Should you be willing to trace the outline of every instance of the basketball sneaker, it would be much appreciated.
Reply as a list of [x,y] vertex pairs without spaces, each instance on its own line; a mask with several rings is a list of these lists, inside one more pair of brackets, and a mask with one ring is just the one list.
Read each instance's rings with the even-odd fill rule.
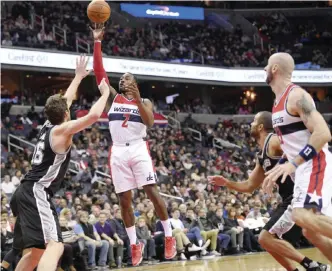
[[133,244],[131,245],[132,259],[132,264],[133,266],[137,266],[142,262],[143,258],[144,249],[145,245],[143,243],[139,242],[138,244]]
[[307,271],[330,271],[331,269],[330,265],[326,264],[317,263],[319,264],[319,266],[308,268]]
[[176,241],[174,237],[165,237],[165,259],[171,259],[175,257],[177,253],[176,248]]

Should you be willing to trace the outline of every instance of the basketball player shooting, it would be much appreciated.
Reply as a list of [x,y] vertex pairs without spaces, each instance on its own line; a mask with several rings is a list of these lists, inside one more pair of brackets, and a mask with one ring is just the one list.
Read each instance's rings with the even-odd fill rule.
[[[113,144],[110,151],[110,167],[113,183],[120,200],[121,209],[121,213],[130,242],[133,266],[139,265],[143,259],[144,245],[138,241],[136,234],[135,223],[135,219],[132,207],[132,190],[142,186],[149,198],[154,204],[156,212],[160,219],[165,231],[165,259],[171,259],[176,256],[176,244],[175,239],[172,235],[172,230],[165,204],[160,196],[156,186],[156,175],[146,139],[147,134],[146,129],[154,124],[153,106],[149,100],[141,98],[135,77],[129,73],[125,73],[121,78],[119,84],[120,95],[113,89],[106,107],[108,114],[110,131]],[[94,71],[98,83],[103,77],[107,78],[106,73],[103,66],[101,48],[101,42],[104,32],[103,26],[96,25],[94,30],[92,29],[94,40]]]
[[98,100],[91,108],[87,115],[77,120],[70,120],[70,114],[69,109],[76,96],[77,89],[82,79],[92,72],[85,69],[89,60],[84,57],[80,57],[77,62],[76,74],[74,79],[64,95],[54,95],[48,98],[46,102],[45,109],[47,120],[41,129],[37,141],[31,163],[33,168],[25,175],[15,193],[15,202],[11,202],[11,206],[16,205],[18,217],[14,230],[14,244],[16,239],[22,240],[24,249],[23,256],[16,267],[16,271],[33,271],[38,264],[37,271],[54,271],[63,252],[62,236],[56,210],[51,200],[52,196],[59,190],[63,182],[69,164],[72,138],[75,133],[79,132],[95,123],[102,113],[108,99],[110,92],[110,88],[103,79],[99,86],[101,96]]
[[[282,202],[272,214],[270,219],[264,227],[259,236],[259,243],[268,253],[288,271],[299,271],[293,261],[299,263],[308,271],[326,271],[328,267],[327,265],[318,263],[306,257],[294,248],[292,245],[298,241],[302,235],[301,230],[291,219],[291,202],[293,198],[293,193],[294,183],[288,175],[285,182],[281,183],[282,176],[276,182],[279,188],[279,193],[282,198]],[[281,157],[283,153],[277,135],[273,134],[272,115],[270,112],[264,111],[256,114],[254,120],[251,124],[251,136],[254,137],[260,149],[256,159],[256,165],[246,182],[234,182],[227,179],[222,176],[208,176],[208,180],[212,184],[220,186],[225,186],[233,190],[244,193],[251,193],[262,185],[265,177],[264,173],[270,170],[277,164],[284,161]]]
[[[282,149],[288,160],[285,164],[278,165],[266,173],[266,177],[263,186],[266,192],[271,191],[278,178],[282,176],[282,182],[284,182],[288,175],[295,175],[294,183],[294,198],[292,203],[293,211],[293,221],[302,228],[304,235],[332,262],[332,154],[328,149],[328,143],[331,139],[331,134],[326,122],[320,113],[316,110],[314,102],[310,94],[300,87],[291,82],[292,75],[295,66],[293,58],[288,53],[276,53],[269,58],[268,64],[265,68],[267,75],[267,82],[271,87],[276,96],[272,112],[272,116],[273,126],[279,138]],[[313,210],[322,213],[318,214],[312,212]]]

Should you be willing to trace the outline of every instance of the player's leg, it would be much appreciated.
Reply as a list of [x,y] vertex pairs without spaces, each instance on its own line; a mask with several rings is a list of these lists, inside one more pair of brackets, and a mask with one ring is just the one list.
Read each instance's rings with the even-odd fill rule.
[[316,247],[323,253],[326,258],[332,262],[332,252],[331,254],[332,248],[332,240],[320,234],[314,232],[308,231],[310,230],[303,229],[303,235]]
[[[316,157],[300,167],[296,172],[294,190],[294,198],[292,203],[293,209],[293,221],[302,228],[314,232],[319,233],[331,239],[332,239],[332,180],[332,171],[331,167],[332,159],[330,153],[326,153],[323,151],[318,154],[317,159]],[[312,210],[317,210],[327,216],[321,220]]]
[[293,213],[293,218],[295,223],[301,227],[313,232],[318,232],[327,237],[331,239],[332,239],[332,219],[326,217],[323,219],[321,219],[321,215],[314,214],[311,210],[309,210],[302,208],[294,208]]
[[152,160],[150,154],[148,144],[137,144],[136,148],[136,153],[141,154],[136,156],[133,162],[132,170],[134,174],[136,182],[138,187],[143,187],[144,190],[148,197],[152,202],[155,208],[156,214],[160,219],[164,229],[165,235],[165,259],[173,259],[176,255],[176,240],[172,236],[172,232],[171,223],[170,223],[166,206],[159,193],[156,185],[157,179]]
[[23,251],[24,256],[21,258],[15,270],[16,271],[32,271],[37,267],[38,263],[44,252],[44,249],[32,248]]
[[[292,208],[284,203],[284,205],[279,206],[261,232],[259,236],[259,241],[260,245],[270,253],[271,252],[279,255],[278,262],[284,266],[287,270],[292,267],[294,271],[295,265],[290,265],[290,260],[297,262],[306,268],[318,266],[318,263],[313,261],[305,256],[295,249],[291,243],[295,243],[301,238],[302,234],[302,229],[294,224],[292,220]],[[283,261],[286,265],[284,265],[279,261]],[[283,239],[276,238],[278,236]]]

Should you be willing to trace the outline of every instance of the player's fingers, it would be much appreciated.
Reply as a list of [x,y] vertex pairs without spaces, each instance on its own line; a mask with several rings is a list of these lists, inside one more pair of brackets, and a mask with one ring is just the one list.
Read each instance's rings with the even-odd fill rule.
[[76,68],[79,64],[79,57],[77,57],[76,60]]
[[95,31],[94,30],[90,25],[89,28],[91,31]]
[[265,173],[265,175],[270,175],[268,174],[274,173],[274,172],[279,170],[279,165],[277,165],[270,170]]
[[84,67],[86,68],[89,62],[90,57],[86,57],[85,55],[85,60]]
[[288,175],[285,171],[285,173],[283,175],[281,182],[282,183],[284,183]]

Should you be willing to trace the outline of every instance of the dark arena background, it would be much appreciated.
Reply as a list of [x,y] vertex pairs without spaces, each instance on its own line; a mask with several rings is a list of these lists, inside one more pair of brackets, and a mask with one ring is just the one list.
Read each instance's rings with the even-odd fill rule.
[[[255,166],[258,147],[250,133],[250,124],[258,111],[271,111],[275,95],[265,81],[266,75],[264,69],[270,55],[279,52],[286,52],[292,55],[296,63],[292,81],[308,91],[328,124],[332,125],[332,1],[205,1],[130,1],[124,2],[108,1],[112,11],[110,20],[105,24],[105,34],[102,42],[104,66],[112,86],[117,90],[120,76],[128,71],[137,77],[141,96],[152,100],[154,108],[154,126],[148,130],[148,143],[158,179],[158,189],[167,206],[171,221],[180,219],[185,226],[176,237],[178,254],[171,262],[164,259],[163,237],[153,205],[141,188],[133,191],[133,204],[139,238],[151,243],[140,267],[131,267],[128,255],[129,243],[120,246],[116,237],[107,252],[107,268],[95,267],[103,270],[132,268],[129,270],[234,271],[285,271],[264,249],[257,240],[260,232],[281,200],[277,191],[269,197],[259,188],[252,194],[235,192],[227,188],[208,184],[207,175],[222,175],[233,181],[245,181]],[[44,106],[49,95],[65,92],[74,76],[77,56],[81,54],[92,56],[94,43],[86,10],[89,1],[1,1],[1,260],[11,248],[15,221],[9,203],[13,193],[28,170],[39,130],[45,121]],[[108,126],[108,119],[106,111],[95,124],[74,136],[70,164],[64,185],[53,199],[64,235],[74,237],[65,243],[74,247],[77,242],[75,227],[80,224],[79,213],[83,210],[89,212],[89,223],[95,225],[103,216],[121,240],[129,240],[122,221],[118,214],[119,200],[114,190],[108,162],[109,149],[112,144]],[[85,116],[100,95],[93,73],[82,81],[70,113],[73,120]],[[97,263],[102,253],[97,247],[95,254],[84,248],[71,250],[71,261],[61,260],[57,270],[83,271],[94,269],[89,264],[94,256]],[[185,248],[187,244],[200,245],[188,222],[188,209],[194,212],[190,215],[198,224],[199,232],[205,232],[210,244],[204,253],[189,253]],[[322,263],[329,263],[303,236],[294,246],[304,255]],[[234,220],[244,232],[242,245],[238,238],[232,239],[229,231]],[[20,255],[7,268],[14,271]],[[253,224],[247,221],[248,215],[256,220]],[[90,57],[88,68],[92,68],[93,57]],[[229,217],[231,210],[235,210],[236,217]],[[303,267],[296,263],[299,271]]]

